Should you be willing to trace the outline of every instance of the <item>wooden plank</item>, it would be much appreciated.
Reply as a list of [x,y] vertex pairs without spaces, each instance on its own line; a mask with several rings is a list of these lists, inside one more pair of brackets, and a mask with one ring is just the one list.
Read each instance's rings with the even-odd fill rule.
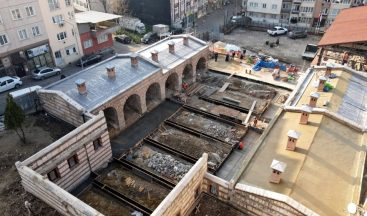
[[231,73],[231,75],[226,78],[229,79],[236,74],[236,70],[235,72]]
[[249,120],[250,120],[251,115],[254,109],[256,104],[256,100],[255,100],[252,105],[245,120],[244,124],[247,125]]
[[219,91],[220,92],[224,92],[230,84],[231,83],[228,82],[224,83],[224,84]]

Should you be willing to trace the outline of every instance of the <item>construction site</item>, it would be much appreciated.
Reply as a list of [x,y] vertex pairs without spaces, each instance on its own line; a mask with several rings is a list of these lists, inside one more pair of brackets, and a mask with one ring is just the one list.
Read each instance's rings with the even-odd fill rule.
[[[344,90],[356,78],[360,83],[365,79],[363,75],[344,67],[333,66],[313,68],[299,74],[296,84],[282,85],[281,81],[270,82],[266,79],[252,79],[250,75],[245,75],[219,70],[210,63],[207,43],[191,36],[181,35],[162,40],[136,53],[125,55],[118,55],[49,86],[37,92],[44,110],[51,115],[77,127],[72,131],[29,158],[16,164],[24,189],[39,198],[63,215],[193,215],[331,215],[342,215],[343,208],[329,209],[330,204],[327,197],[322,200],[323,206],[319,207],[302,192],[308,189],[316,194],[329,189],[308,184],[308,188],[301,188],[305,183],[298,183],[297,175],[305,175],[312,183],[316,180],[305,174],[313,157],[330,149],[337,153],[342,148],[348,155],[343,166],[351,172],[341,176],[348,176],[333,184],[342,192],[333,195],[341,197],[334,202],[344,206],[351,195],[340,195],[346,187],[355,188],[355,194],[364,192],[359,183],[349,183],[349,176],[358,179],[362,174],[365,154],[357,147],[349,149],[348,145],[363,146],[364,129],[352,122],[358,120],[343,111],[347,105],[340,98],[345,97],[337,91],[323,91],[327,83],[338,90]],[[324,143],[324,138],[316,135],[329,127],[335,128],[335,124],[343,124],[339,132],[353,134],[349,144],[339,147],[343,140],[335,140],[328,148],[315,150],[319,143]],[[333,176],[334,170],[322,160],[316,160],[317,167],[328,177]],[[363,203],[363,198],[353,194],[353,201]],[[334,158],[333,154],[321,154],[321,158],[329,157]],[[355,109],[359,116],[363,116],[363,110]],[[348,99],[350,92],[342,91]]]

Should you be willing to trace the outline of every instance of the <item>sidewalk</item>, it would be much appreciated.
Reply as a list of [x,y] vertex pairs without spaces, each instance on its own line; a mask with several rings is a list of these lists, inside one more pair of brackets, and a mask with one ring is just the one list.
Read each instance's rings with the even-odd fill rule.
[[[243,59],[244,63],[240,63],[239,59],[236,58],[235,61],[225,62],[225,56],[220,55],[217,62],[214,61],[214,59],[209,60],[208,65],[208,69],[225,73],[229,74],[234,74],[234,75],[250,79],[267,83],[285,88],[292,90],[296,87],[297,81],[291,83],[278,80],[274,80],[271,73],[272,69],[268,69],[264,68],[259,71],[253,71],[252,68],[253,65],[247,65]],[[280,76],[288,76],[287,73],[282,71]],[[247,71],[251,70],[251,74],[246,73],[246,69]]]

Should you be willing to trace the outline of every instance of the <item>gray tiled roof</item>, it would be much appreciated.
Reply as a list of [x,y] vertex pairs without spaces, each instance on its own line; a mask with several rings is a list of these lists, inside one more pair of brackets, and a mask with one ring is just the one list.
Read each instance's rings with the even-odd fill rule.
[[[121,92],[125,91],[155,73],[160,72],[160,68],[140,57],[139,58],[139,66],[135,68],[131,66],[130,56],[126,55],[118,55],[120,56],[115,56],[100,63],[77,73],[45,88],[47,90],[58,90],[64,93],[82,106],[87,110],[91,110],[101,103],[105,102],[107,99],[117,95]],[[81,79],[86,80],[87,91],[87,95],[81,95],[78,93],[75,81]],[[115,67],[116,75],[116,80],[108,79],[106,67]]]

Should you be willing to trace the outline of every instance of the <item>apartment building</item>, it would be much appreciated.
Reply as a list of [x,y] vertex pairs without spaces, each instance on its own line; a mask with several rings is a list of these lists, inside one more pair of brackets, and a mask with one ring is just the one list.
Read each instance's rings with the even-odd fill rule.
[[282,0],[275,0],[271,1],[263,0],[248,0],[246,4],[246,11],[247,11],[246,15],[252,18],[253,21],[257,22],[274,23],[278,23],[281,18]]
[[81,47],[79,34],[76,22],[75,21],[75,14],[73,5],[72,0],[49,0],[47,5],[43,0],[39,0],[39,3],[48,36],[54,62],[56,66],[62,67],[67,65],[78,60],[83,54],[82,47]]
[[192,26],[194,23],[196,18],[199,18],[205,15],[206,15],[208,7],[208,0],[172,0],[170,1],[171,11],[171,24],[176,24],[176,25],[180,23],[185,27],[186,26]]
[[52,55],[50,49],[46,27],[44,24],[42,15],[38,0],[17,0],[11,1],[1,0],[0,16],[0,74],[11,74],[21,76],[26,75],[28,71],[38,66],[53,65]]
[[363,4],[363,1],[359,0],[287,0],[271,1],[271,2],[264,0],[243,0],[243,6],[247,13],[245,14],[253,19],[254,21],[272,24],[284,24],[293,27],[301,27],[305,28],[318,27],[322,29],[329,27],[334,20],[336,16],[342,9]]
[[0,12],[0,75],[17,75],[21,77],[28,75],[36,68],[46,66],[58,66],[62,67],[80,58],[83,54],[79,41],[79,35],[74,18],[74,8],[72,0],[13,0],[15,1],[0,0],[1,7]]

